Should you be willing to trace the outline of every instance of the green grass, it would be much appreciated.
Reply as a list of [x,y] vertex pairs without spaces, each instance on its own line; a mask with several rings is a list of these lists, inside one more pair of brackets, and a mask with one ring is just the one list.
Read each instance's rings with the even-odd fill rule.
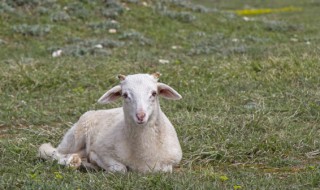
[[[107,6],[101,1],[69,1],[65,0],[27,1],[7,1],[0,2],[0,163],[0,189],[313,189],[320,188],[319,146],[320,108],[320,55],[320,25],[317,18],[320,4],[312,0],[298,1],[217,1],[201,0],[208,10],[200,12],[181,1],[147,1],[148,7],[127,0],[124,8],[116,4]],[[65,168],[54,162],[40,160],[35,156],[39,145],[47,141],[57,145],[68,128],[87,110],[112,108],[121,105],[120,101],[111,105],[101,106],[95,102],[106,90],[118,83],[116,74],[151,73],[155,71],[162,72],[161,81],[173,86],[184,98],[180,101],[161,101],[162,108],[176,128],[184,154],[181,164],[170,174],[107,174],[102,171],[96,172]],[[280,8],[288,6],[300,7],[301,11],[295,12],[275,13],[252,16],[248,22],[241,16],[233,14],[232,10],[250,8]],[[112,18],[118,22],[116,34],[108,32]],[[63,49],[62,56],[53,58],[52,51]],[[159,59],[169,60],[166,64],[160,63]],[[94,48],[99,44],[105,45],[102,49]],[[42,32],[48,25],[51,30]]]

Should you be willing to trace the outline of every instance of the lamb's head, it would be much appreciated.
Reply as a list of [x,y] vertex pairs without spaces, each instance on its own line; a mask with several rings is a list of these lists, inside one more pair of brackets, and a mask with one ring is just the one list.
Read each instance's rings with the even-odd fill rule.
[[166,99],[177,100],[182,98],[181,95],[168,85],[161,83],[157,82],[160,75],[160,73],[156,73],[152,74],[138,74],[125,76],[120,74],[118,77],[120,80],[120,85],[115,86],[104,94],[97,102],[104,104],[112,102],[121,97],[123,97],[123,107],[126,119],[128,121],[132,124],[137,125],[144,126],[153,118],[158,114],[160,109],[158,97],[159,96],[166,98]]

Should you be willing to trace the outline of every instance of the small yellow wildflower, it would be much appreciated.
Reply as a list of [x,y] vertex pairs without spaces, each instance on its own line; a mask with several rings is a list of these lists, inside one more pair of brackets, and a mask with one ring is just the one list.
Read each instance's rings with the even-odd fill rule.
[[289,7],[277,8],[273,9],[269,8],[263,9],[251,9],[235,10],[234,12],[239,15],[252,15],[267,14],[271,13],[286,12],[292,12],[301,11],[302,9],[298,7],[295,7],[291,6]]
[[224,176],[220,176],[219,179],[223,182],[228,180],[229,178],[227,176],[223,175]]
[[235,190],[242,189],[242,186],[238,185],[234,185],[233,188]]
[[311,170],[315,170],[316,169],[315,166],[308,166],[308,169]]
[[80,94],[84,92],[86,90],[82,87],[80,86],[75,88],[74,88],[71,90],[75,93],[76,93]]
[[36,173],[34,174],[30,174],[30,176],[33,180],[37,178],[37,174]]
[[57,179],[63,179],[63,177],[60,172],[54,172],[56,180]]

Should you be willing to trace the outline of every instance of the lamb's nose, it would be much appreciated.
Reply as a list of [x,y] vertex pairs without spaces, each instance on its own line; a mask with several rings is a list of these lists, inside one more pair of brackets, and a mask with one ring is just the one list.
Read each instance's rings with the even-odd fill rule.
[[143,121],[146,115],[144,112],[140,112],[136,114],[136,116],[139,121]]

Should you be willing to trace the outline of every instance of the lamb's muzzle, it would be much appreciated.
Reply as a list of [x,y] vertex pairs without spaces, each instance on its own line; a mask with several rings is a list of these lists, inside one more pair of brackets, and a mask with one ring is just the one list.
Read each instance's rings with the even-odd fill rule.
[[145,112],[138,112],[136,115],[136,116],[138,120],[138,122],[144,123],[142,122],[144,122],[145,115],[146,116]]

